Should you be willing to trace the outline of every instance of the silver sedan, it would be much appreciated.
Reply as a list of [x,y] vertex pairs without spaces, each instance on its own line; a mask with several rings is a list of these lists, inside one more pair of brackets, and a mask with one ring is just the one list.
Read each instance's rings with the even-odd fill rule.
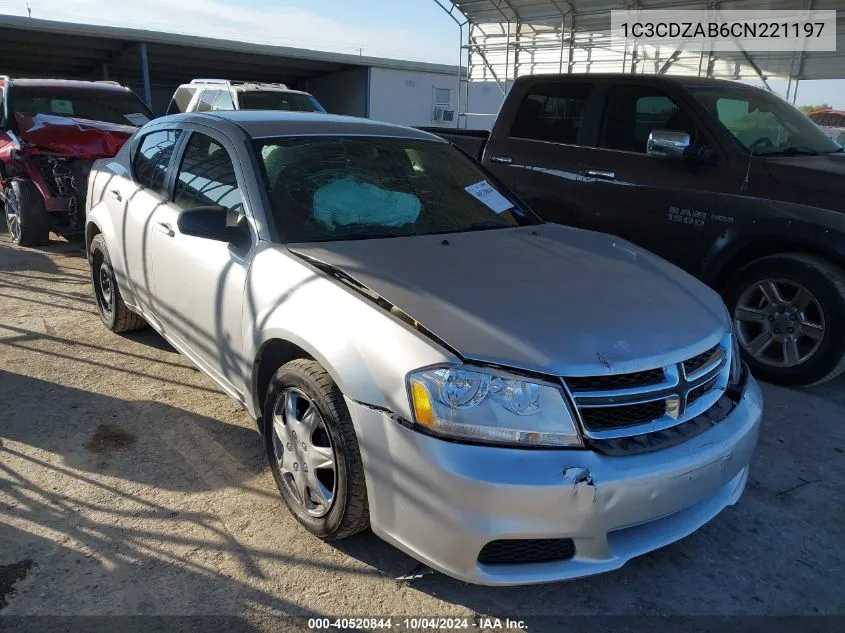
[[324,539],[342,538],[367,529],[432,567],[462,580],[487,584],[536,583],[588,575],[617,568],[635,556],[675,541],[700,527],[743,494],[763,408],[759,389],[737,356],[728,313],[717,295],[683,271],[614,236],[543,223],[491,175],[446,142],[422,131],[346,117],[277,112],[231,112],[166,117],[147,124],[115,157],[95,163],[88,184],[86,240],[96,300],[104,324],[115,333],[151,325],[254,416],[263,435],[272,472],[287,507],[306,529]]

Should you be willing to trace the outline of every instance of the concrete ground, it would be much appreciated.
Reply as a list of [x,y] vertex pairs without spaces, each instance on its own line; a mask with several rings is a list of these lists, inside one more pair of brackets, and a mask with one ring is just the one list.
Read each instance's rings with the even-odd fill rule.
[[369,533],[341,542],[327,544],[307,534],[289,515],[277,494],[258,435],[249,417],[150,329],[122,337],[106,331],[94,310],[82,244],[59,241],[35,250],[13,247],[5,234],[0,235],[0,615],[59,614],[229,614],[260,618],[268,614],[331,615],[485,615],[527,619],[542,615],[843,614],[845,606],[845,380],[802,391],[765,386],[766,414],[748,488],[740,503],[685,540],[631,562],[620,571],[577,581],[524,588],[491,588],[468,585],[435,573],[413,580],[396,580],[414,570],[416,562]]

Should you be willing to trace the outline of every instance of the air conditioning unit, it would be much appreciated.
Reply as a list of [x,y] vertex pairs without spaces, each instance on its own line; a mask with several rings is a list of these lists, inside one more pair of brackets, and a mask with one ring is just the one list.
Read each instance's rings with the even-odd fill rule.
[[455,116],[456,112],[455,109],[448,106],[439,105],[434,107],[434,113],[433,117],[434,121],[445,123],[450,123],[455,121]]

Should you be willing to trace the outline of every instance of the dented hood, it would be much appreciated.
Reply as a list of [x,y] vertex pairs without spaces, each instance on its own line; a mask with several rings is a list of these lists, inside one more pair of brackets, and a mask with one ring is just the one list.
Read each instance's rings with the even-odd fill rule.
[[[624,241],[605,234],[548,224],[539,226],[437,235],[288,245],[292,251],[333,265],[396,305],[468,359],[557,375],[595,375],[635,371],[682,360],[719,341],[731,326],[720,296],[696,279],[667,262]],[[402,352],[385,349],[385,354]]]
[[114,156],[137,129],[137,127],[76,118],[43,114],[32,115],[24,113],[15,113],[19,137],[34,145],[42,152],[59,156],[93,160]]

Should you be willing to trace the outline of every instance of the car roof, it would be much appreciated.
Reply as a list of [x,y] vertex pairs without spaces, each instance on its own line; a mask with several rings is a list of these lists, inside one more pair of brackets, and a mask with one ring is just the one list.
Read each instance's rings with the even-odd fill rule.
[[595,81],[624,83],[628,82],[641,83],[639,82],[652,83],[677,84],[687,87],[722,87],[745,88],[752,90],[760,90],[759,88],[735,81],[695,76],[677,75],[662,75],[619,73],[590,73],[588,74],[544,74],[524,75],[518,78],[516,82],[543,82],[564,80],[577,83],[591,82]]
[[221,127],[228,123],[238,126],[249,136],[256,139],[284,136],[337,136],[354,135],[408,138],[446,142],[442,138],[430,133],[408,127],[356,117],[318,113],[271,110],[227,110],[210,112],[177,114],[159,118],[153,122],[157,127],[163,123],[182,121],[207,125],[213,127]]
[[229,89],[237,91],[261,91],[291,93],[301,94],[310,96],[310,93],[290,88],[282,84],[278,84],[255,82],[249,82],[218,80],[194,80],[191,82],[180,85],[179,88],[211,88],[224,90]]
[[308,95],[309,93],[302,91],[291,89],[292,88],[278,86],[257,84],[237,84],[230,87],[237,91],[260,91],[290,93],[294,93]]
[[89,89],[104,90],[109,90],[125,92],[130,89],[115,82],[85,81],[78,80],[56,79],[24,78],[10,78],[9,83],[13,86],[50,87],[55,88]]

